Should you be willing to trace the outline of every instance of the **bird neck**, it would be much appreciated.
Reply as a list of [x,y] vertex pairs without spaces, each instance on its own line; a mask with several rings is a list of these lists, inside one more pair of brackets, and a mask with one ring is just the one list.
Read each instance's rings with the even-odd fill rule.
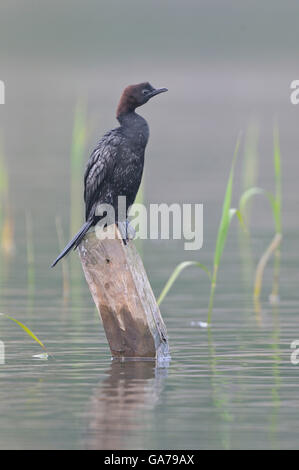
[[149,137],[149,128],[147,122],[143,117],[132,111],[116,116],[120,124],[124,134],[131,140],[137,142],[141,145],[146,145]]

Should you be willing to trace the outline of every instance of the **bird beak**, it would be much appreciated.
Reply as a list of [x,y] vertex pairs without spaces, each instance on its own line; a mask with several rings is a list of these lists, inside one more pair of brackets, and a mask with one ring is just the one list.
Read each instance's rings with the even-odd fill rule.
[[148,96],[150,97],[148,98],[152,98],[152,97],[164,92],[166,92],[169,90],[166,88],[159,88],[161,89],[156,89],[151,92]]

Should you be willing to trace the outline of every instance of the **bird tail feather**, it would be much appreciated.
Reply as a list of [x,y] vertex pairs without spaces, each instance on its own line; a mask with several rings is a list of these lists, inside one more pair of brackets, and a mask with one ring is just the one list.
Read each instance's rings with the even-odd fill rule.
[[51,267],[55,267],[55,266],[65,255],[69,253],[69,252],[72,248],[76,249],[91,226],[93,222],[91,221],[87,221],[81,228],[71,241],[70,241],[52,264]]

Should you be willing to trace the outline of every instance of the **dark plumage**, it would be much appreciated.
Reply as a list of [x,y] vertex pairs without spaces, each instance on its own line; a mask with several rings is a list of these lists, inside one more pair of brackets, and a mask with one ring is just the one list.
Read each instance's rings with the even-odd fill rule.
[[53,263],[52,268],[72,249],[78,246],[91,226],[95,225],[100,219],[96,212],[98,204],[108,204],[113,205],[118,222],[118,196],[126,196],[126,210],[133,204],[142,178],[145,148],[149,137],[149,128],[146,120],[135,112],[136,108],[146,103],[149,99],[158,94],[168,90],[164,88],[155,90],[149,83],[140,83],[142,84],[128,86],[123,93],[117,109],[117,116],[120,126],[106,133],[100,140],[88,161],[84,179],[85,189],[84,193],[86,222]]

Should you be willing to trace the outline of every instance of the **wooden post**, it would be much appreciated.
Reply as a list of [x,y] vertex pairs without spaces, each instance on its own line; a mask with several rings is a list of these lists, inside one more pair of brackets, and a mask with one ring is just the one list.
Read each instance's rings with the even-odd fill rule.
[[115,234],[115,239],[99,239],[95,231],[88,232],[78,249],[85,277],[102,321],[111,351],[113,357],[134,358],[152,358],[161,359],[169,357],[169,351],[166,328],[146,274],[142,261],[136,249],[133,241],[129,240],[125,246],[116,225],[114,226]]

